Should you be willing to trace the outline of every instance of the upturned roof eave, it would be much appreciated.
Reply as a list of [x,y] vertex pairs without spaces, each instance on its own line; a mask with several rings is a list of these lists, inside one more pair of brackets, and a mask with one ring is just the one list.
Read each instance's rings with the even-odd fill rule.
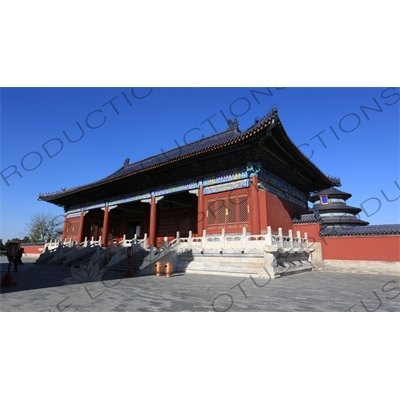
[[[46,201],[60,199],[70,195],[74,195],[80,192],[98,187],[104,185],[105,185],[137,175],[143,174],[156,169],[165,167],[165,166],[208,153],[211,154],[214,152],[234,146],[239,141],[245,140],[245,138],[241,138],[238,140],[229,141],[220,145],[210,147],[201,151],[197,151],[192,153],[150,166],[142,169],[136,170],[114,178],[113,177],[117,172],[121,171],[121,168],[107,178],[104,178],[91,184],[84,185],[61,192],[58,192],[54,194],[46,195],[39,195],[39,200],[43,200]],[[247,136],[251,137],[252,135]]]
[[286,132],[279,118],[278,120],[279,130],[279,134],[275,134],[275,141],[280,148],[296,163],[303,165],[307,165],[309,169],[311,169],[318,178],[321,181],[325,182],[327,186],[341,186],[340,178],[336,178],[330,177],[322,172],[311,160],[302,153],[290,138]]
[[[232,132],[228,139],[218,143],[218,142],[197,150],[168,159],[168,155],[174,154],[177,149],[156,155],[120,168],[109,176],[92,183],[53,193],[47,194],[40,194],[38,199],[60,205],[57,201],[76,194],[134,176],[135,176],[185,160],[207,154],[227,149],[241,142],[245,143],[261,133],[267,128],[271,128],[278,125],[280,134],[274,133],[273,138],[276,144],[283,149],[287,155],[297,163],[302,165],[311,170],[314,177],[323,184],[329,186],[340,185],[340,180],[333,180],[326,175],[298,149],[285,132],[277,113],[277,109],[273,108],[259,121],[243,132]],[[218,136],[229,135],[231,131],[227,130],[200,140],[188,144],[178,149],[184,150],[189,148],[194,148],[203,142],[216,140]],[[139,169],[134,168],[149,162],[153,159],[166,158],[167,159]],[[284,140],[284,146],[280,142],[279,137]],[[120,174],[124,169],[128,171],[124,174]],[[130,172],[129,169],[135,169]]]
[[[263,129],[269,124],[276,111],[273,109],[259,122],[243,132],[232,133],[231,137],[226,140],[195,151],[189,152],[180,156],[171,158],[161,162],[156,163],[147,167],[128,172],[128,169],[132,169],[135,166],[140,165],[152,159],[167,158],[169,154],[173,154],[177,149],[174,149],[167,152],[152,156],[129,165],[126,168],[122,167],[107,177],[92,183],[73,188],[59,192],[48,194],[40,194],[38,199],[40,200],[52,202],[70,195],[76,194],[80,192],[113,182],[124,179],[159,168],[162,168],[168,165],[205,154],[227,148],[242,141],[244,142],[248,140]],[[180,150],[187,148],[194,147],[200,143],[215,138],[220,135],[229,134],[229,130],[225,130],[209,137],[193,142],[179,148]],[[127,169],[127,173],[122,175],[117,176],[122,169]]]
[[313,194],[309,198],[311,202],[318,200],[319,196],[323,195],[327,195],[333,198],[340,198],[346,200],[347,200],[353,196],[349,193],[341,191],[333,187],[326,189]]
[[314,204],[313,209],[320,211],[318,212],[327,211],[340,211],[342,212],[347,211],[357,213],[361,212],[362,210],[361,208],[350,206],[346,204],[342,203],[330,203],[328,204],[319,205],[315,205]]

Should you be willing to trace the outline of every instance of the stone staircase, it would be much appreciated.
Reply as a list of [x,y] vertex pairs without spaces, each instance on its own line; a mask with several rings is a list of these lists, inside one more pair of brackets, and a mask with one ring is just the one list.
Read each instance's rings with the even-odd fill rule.
[[133,273],[134,272],[138,270],[139,266],[143,263],[143,259],[149,254],[149,251],[147,251],[142,248],[137,248],[132,257],[129,264],[128,257],[123,261],[117,265],[113,267],[110,267],[110,270],[123,272],[125,274],[128,269],[130,264],[130,266]]
[[160,256],[156,256],[153,260],[148,260],[149,257],[146,259],[137,271],[135,271],[135,276],[139,276],[154,275],[156,274],[156,270],[155,266],[156,262],[161,262],[162,266],[163,266],[163,270],[162,274],[164,274],[164,267],[167,262],[171,262],[173,267],[173,273],[179,272],[178,267],[178,262],[179,256],[175,250],[171,250],[166,252]]

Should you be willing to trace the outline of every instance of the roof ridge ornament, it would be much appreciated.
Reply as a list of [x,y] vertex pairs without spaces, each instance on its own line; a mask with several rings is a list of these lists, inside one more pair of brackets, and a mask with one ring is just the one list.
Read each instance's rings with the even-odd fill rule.
[[124,168],[128,166],[130,161],[130,158],[126,158],[124,161],[123,168],[124,166]]
[[341,186],[340,178],[339,177],[335,177],[327,174],[325,174],[326,177],[332,181],[336,182],[337,183],[339,184],[335,184],[331,187],[336,186]]
[[258,174],[261,170],[261,166],[259,164],[255,164],[249,163],[246,167],[246,171],[249,175],[250,176],[254,176],[258,175]]
[[230,119],[227,120],[228,126],[228,132],[233,132],[238,133],[240,132],[238,128],[239,124],[237,119],[236,117],[233,121]]

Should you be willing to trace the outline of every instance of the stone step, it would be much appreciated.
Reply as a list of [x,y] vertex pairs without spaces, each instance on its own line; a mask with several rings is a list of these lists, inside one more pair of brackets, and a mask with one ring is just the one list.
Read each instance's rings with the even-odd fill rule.
[[142,263],[144,258],[150,252],[148,252],[144,250],[143,251],[134,253],[129,263],[128,259],[126,259],[122,261],[117,265],[110,268],[110,270],[117,271],[126,272],[129,267],[130,266],[132,270],[135,270],[139,268],[139,267]]
[[313,271],[314,267],[312,263],[308,261],[294,261],[290,262],[283,262],[278,265],[279,266],[274,267],[274,273],[276,278],[300,273],[304,272],[308,272]]

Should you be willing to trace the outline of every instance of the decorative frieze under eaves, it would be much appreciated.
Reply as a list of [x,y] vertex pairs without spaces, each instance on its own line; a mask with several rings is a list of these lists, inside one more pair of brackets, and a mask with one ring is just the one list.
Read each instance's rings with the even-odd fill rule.
[[197,189],[201,186],[205,187],[204,194],[214,193],[241,188],[249,186],[249,177],[251,172],[247,166],[233,171],[224,171],[216,174],[181,182],[163,187],[156,188],[152,191],[137,193],[132,193],[116,198],[112,198],[107,201],[88,203],[76,208],[67,211],[69,217],[73,213],[79,212],[82,210],[90,210],[105,207],[106,205],[111,206],[131,202],[149,199],[153,196],[161,196],[169,194],[183,192]]
[[258,174],[260,188],[261,188],[284,199],[303,207],[307,208],[308,204],[308,200],[306,194],[301,191],[282,179],[271,173],[267,171],[262,167]]

